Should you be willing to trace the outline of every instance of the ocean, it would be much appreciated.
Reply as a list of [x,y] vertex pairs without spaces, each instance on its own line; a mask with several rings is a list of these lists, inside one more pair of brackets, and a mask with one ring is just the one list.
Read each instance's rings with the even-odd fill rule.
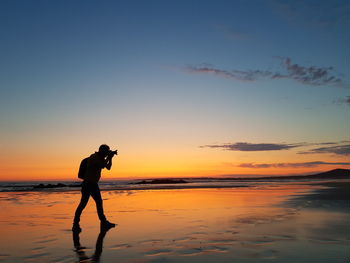
[[[312,181],[308,179],[265,179],[248,180],[244,179],[240,180],[236,178],[231,180],[227,178],[186,178],[184,179],[170,179],[169,183],[158,183],[157,179],[152,179],[142,180],[138,179],[128,180],[100,180],[99,185],[101,190],[135,190],[168,189],[215,188],[228,188],[251,187],[260,187],[269,186],[282,183],[286,184],[299,182],[304,183]],[[73,191],[80,190],[80,188],[82,181],[46,181],[8,181],[0,182],[0,192],[10,192],[33,191],[56,191],[54,192],[63,191]],[[182,183],[176,182],[178,180],[185,180]],[[325,180],[317,180],[321,182]]]

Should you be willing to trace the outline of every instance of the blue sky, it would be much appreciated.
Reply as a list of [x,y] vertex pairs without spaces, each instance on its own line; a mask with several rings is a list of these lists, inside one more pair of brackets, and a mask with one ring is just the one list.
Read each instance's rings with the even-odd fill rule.
[[[338,142],[343,146],[349,146],[341,141],[349,140],[350,52],[350,4],[346,1],[270,1],[1,1],[1,30],[5,36],[1,44],[0,79],[1,95],[2,149],[9,153],[1,158],[7,163],[21,156],[18,149],[30,153],[33,148],[40,149],[34,156],[57,158],[63,163],[67,162],[64,151],[68,147],[74,148],[72,158],[89,151],[102,142],[119,145],[126,150],[125,166],[133,164],[131,160],[138,148],[164,149],[165,156],[172,148],[176,152],[196,150],[203,152],[189,156],[184,155],[185,159],[213,159],[217,163],[213,172],[221,173],[228,170],[219,168],[221,161],[240,159],[239,152],[223,152],[217,157],[214,149],[202,149],[201,145],[239,142],[260,143]],[[344,160],[348,155],[321,155],[312,161]],[[250,162],[261,162],[265,159],[252,154]],[[159,150],[152,155],[154,164],[163,151]],[[10,164],[3,169],[5,176],[14,166]],[[74,162],[68,164],[65,171],[73,170]],[[301,156],[294,153],[298,162],[302,162]],[[58,156],[49,155],[54,150]],[[180,165],[168,163],[169,167]],[[53,165],[47,168],[59,169]]]

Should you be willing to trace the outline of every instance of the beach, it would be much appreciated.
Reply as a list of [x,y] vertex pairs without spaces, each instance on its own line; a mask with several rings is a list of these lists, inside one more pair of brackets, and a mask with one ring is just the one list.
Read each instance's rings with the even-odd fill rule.
[[123,190],[102,190],[105,212],[109,220],[119,225],[105,233],[101,232],[94,202],[90,200],[82,215],[81,223],[82,231],[79,235],[73,235],[71,229],[73,215],[81,194],[78,190],[54,191],[38,191],[0,192],[0,229],[1,233],[0,254],[0,262],[166,262],[336,262],[343,263],[350,262],[350,235],[349,180],[342,180],[338,182],[296,182],[267,184],[245,187],[169,189]]

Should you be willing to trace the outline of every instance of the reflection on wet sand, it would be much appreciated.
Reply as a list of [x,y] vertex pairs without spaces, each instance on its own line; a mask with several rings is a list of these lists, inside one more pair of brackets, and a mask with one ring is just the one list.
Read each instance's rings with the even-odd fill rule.
[[90,262],[100,262],[100,258],[103,250],[103,241],[106,235],[106,233],[113,227],[106,228],[102,228],[101,226],[100,232],[98,236],[96,241],[95,250],[94,254],[90,257],[87,256],[85,252],[86,247],[82,246],[81,247],[80,238],[80,231],[73,231],[73,242],[75,250],[74,250],[79,258],[79,262],[87,262],[90,258]]
[[[62,263],[81,262],[159,262],[237,262],[252,263],[273,260],[280,263],[301,262],[311,262],[326,263],[330,262],[349,263],[350,229],[348,225],[350,218],[349,210],[344,208],[344,200],[348,200],[341,195],[342,200],[337,199],[337,189],[322,191],[327,186],[291,184],[275,186],[259,188],[162,190],[142,191],[107,191],[103,193],[105,208],[112,220],[118,223],[118,231],[104,231],[100,231],[94,203],[88,204],[81,222],[83,233],[73,235],[74,251],[72,251],[72,241],[71,222],[74,212],[78,193],[74,192],[54,193],[42,192],[28,194],[14,193],[0,193],[0,205],[2,209],[0,216],[0,226],[2,239],[0,239],[0,260],[5,263],[34,262]],[[312,189],[320,190],[311,194]],[[330,195],[331,200],[323,200]],[[342,209],[336,209],[341,203]],[[350,193],[345,190],[341,193]]]

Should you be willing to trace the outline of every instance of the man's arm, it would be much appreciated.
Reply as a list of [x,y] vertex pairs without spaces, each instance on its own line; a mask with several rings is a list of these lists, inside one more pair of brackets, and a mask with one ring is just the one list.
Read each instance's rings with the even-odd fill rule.
[[114,155],[115,154],[110,154],[112,155],[108,155],[106,159],[106,163],[105,167],[109,170],[111,169],[112,163],[112,159]]

